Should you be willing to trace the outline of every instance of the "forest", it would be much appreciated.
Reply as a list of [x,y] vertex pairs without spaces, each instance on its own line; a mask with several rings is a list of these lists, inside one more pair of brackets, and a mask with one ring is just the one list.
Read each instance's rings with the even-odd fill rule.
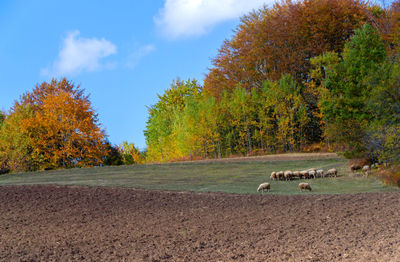
[[144,131],[147,147],[142,153],[131,142],[125,142],[121,145],[112,145],[99,123],[98,117],[83,89],[65,78],[39,84],[30,92],[23,94],[9,111],[0,113],[0,172],[50,169],[106,165],[115,165],[226,157],[241,155],[255,155],[285,152],[315,151],[319,150],[341,152],[348,158],[367,158],[374,162],[395,164],[400,162],[400,1],[393,1],[390,5],[376,4],[359,0],[308,0],[296,1],[284,0],[272,6],[253,11],[242,18],[231,39],[225,40],[213,59],[203,83],[193,79],[173,80],[169,89],[159,95],[157,103],[149,107],[148,121]]
[[400,125],[399,54],[400,5],[398,1],[386,8],[361,1],[347,0],[311,0],[298,2],[284,1],[270,9],[264,8],[243,17],[232,39],[225,41],[214,59],[203,85],[194,80],[175,80],[150,110],[145,134],[147,143],[147,158],[152,161],[167,161],[173,159],[211,158],[281,152],[305,151],[322,149],[343,152],[348,158],[369,157],[376,161],[399,161],[399,146]]

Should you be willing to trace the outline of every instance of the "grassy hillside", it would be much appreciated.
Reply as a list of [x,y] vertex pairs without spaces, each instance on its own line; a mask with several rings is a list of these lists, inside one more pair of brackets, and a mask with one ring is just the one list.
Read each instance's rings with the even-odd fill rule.
[[313,193],[322,194],[399,191],[398,188],[385,186],[377,179],[373,177],[367,179],[349,174],[346,160],[336,158],[334,159],[265,161],[266,160],[245,161],[236,159],[232,161],[196,162],[143,165],[88,168],[48,171],[29,173],[10,174],[0,176],[0,186],[12,185],[50,184],[69,185],[102,186],[131,187],[135,188],[169,190],[186,190],[202,192],[222,192],[252,194],[256,192],[258,185],[263,182],[270,182],[273,194],[297,194],[301,193],[298,189],[299,180],[289,181],[270,181],[269,176],[272,171],[287,170],[299,170],[313,167],[327,169],[335,167],[339,170],[340,178],[320,178],[306,181],[312,185]]

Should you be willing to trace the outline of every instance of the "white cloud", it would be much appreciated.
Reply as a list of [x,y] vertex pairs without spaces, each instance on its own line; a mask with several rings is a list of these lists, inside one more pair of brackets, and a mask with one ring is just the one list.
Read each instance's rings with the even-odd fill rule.
[[157,26],[167,37],[172,38],[195,36],[204,34],[217,24],[224,21],[239,17],[253,10],[261,7],[265,4],[273,4],[276,0],[166,0],[164,7],[160,10],[158,15],[154,19]]
[[41,75],[54,76],[73,75],[78,74],[84,71],[94,71],[112,67],[112,64],[101,64],[100,60],[111,55],[116,53],[117,49],[115,45],[109,41],[105,40],[104,38],[100,39],[94,38],[84,38],[79,36],[80,32],[76,30],[67,34],[67,36],[63,39],[63,43],[57,59],[50,68],[45,68],[41,70]]
[[154,45],[149,44],[138,48],[134,51],[129,54],[127,64],[126,62],[126,66],[130,68],[134,68],[144,56],[146,56],[152,52],[156,49]]

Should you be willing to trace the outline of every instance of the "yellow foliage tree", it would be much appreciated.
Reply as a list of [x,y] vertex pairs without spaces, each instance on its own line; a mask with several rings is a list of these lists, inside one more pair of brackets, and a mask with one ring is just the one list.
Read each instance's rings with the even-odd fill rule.
[[26,135],[27,139],[27,146],[30,150],[29,153],[32,160],[30,167],[24,169],[49,169],[61,167],[77,167],[90,166],[102,164],[103,159],[107,153],[105,141],[105,134],[100,128],[97,115],[92,108],[88,97],[83,94],[83,90],[79,86],[75,86],[64,78],[59,81],[53,79],[50,83],[45,82],[35,87],[32,92],[27,93],[23,95],[20,102],[16,102],[10,115],[10,119],[23,108],[29,108],[33,111],[18,122],[22,133]]

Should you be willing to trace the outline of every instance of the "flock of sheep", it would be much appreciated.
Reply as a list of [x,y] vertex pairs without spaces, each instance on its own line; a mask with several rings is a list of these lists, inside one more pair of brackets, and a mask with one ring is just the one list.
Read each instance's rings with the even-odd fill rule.
[[[286,181],[294,179],[309,179],[313,178],[314,179],[318,177],[335,176],[336,178],[338,173],[336,168],[329,169],[326,173],[322,169],[310,168],[311,169],[300,171],[286,171],[272,172],[270,178],[273,180],[286,180]],[[269,192],[271,186],[270,183],[266,182],[259,185],[257,191],[262,193],[266,190]],[[306,190],[312,191],[312,189],[309,183],[301,182],[303,183],[299,183],[299,188],[301,191]]]
[[273,180],[287,180],[285,181],[291,180],[296,178],[303,179],[301,178],[307,179],[320,177],[333,176],[337,177],[337,169],[335,168],[329,169],[326,174],[322,169],[311,168],[311,169],[300,171],[286,171],[272,172],[270,178]]
[[[286,181],[294,179],[308,179],[320,177],[333,176],[337,177],[338,172],[336,168],[329,169],[326,173],[321,169],[311,168],[311,169],[300,171],[286,171],[272,172],[270,176],[271,180],[286,180]],[[367,165],[361,166],[356,164],[350,165],[350,169],[353,173],[360,170],[367,176],[372,173],[371,166]],[[267,182],[259,185],[257,191],[262,193],[266,190],[269,192],[271,185]],[[300,191],[306,190],[313,191],[309,183],[302,182],[298,184]]]

